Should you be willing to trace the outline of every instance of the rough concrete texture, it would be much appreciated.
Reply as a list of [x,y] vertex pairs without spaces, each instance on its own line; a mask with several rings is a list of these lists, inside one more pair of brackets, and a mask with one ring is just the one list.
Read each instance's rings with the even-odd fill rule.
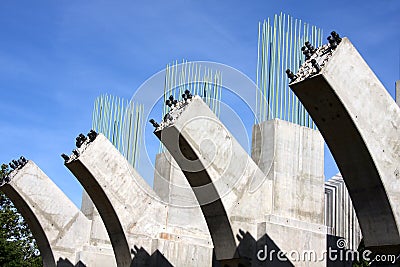
[[207,225],[195,195],[184,175],[172,156],[167,151],[156,155],[154,181],[153,186],[154,190],[163,201],[168,204],[168,210],[167,225],[186,225],[191,228],[204,235],[209,236]]
[[[238,264],[233,260],[249,258],[255,260],[255,247],[261,244],[273,244],[283,251],[313,249],[318,253],[326,248],[326,230],[323,224],[323,179],[321,158],[323,151],[322,139],[317,135],[307,133],[301,130],[292,135],[283,133],[291,128],[283,122],[269,122],[261,127],[264,131],[256,132],[253,138],[257,137],[261,139],[275,131],[276,140],[256,144],[253,150],[254,157],[260,160],[260,166],[268,166],[268,161],[273,162],[272,169],[264,168],[266,175],[250,157],[208,107],[198,96],[185,103],[179,103],[170,113],[171,120],[165,121],[156,129],[155,133],[178,163],[197,197],[206,220],[215,248],[216,258],[226,264]],[[289,160],[285,159],[286,154],[285,149],[303,148],[294,144],[293,136],[298,136],[299,140],[308,141],[309,147],[300,153],[297,149],[293,154],[304,157],[304,161],[296,157],[300,164],[293,166]],[[326,262],[298,262],[295,266],[323,266]],[[291,191],[290,204],[286,205],[282,199],[285,188]],[[307,185],[311,185],[312,195],[307,197],[309,191],[301,191]],[[283,162],[276,164],[278,158]],[[275,197],[278,203],[274,204]]]
[[322,137],[319,132],[314,130],[281,120],[276,119],[253,126],[252,155],[253,159],[265,174],[269,173],[273,174],[273,205],[271,214],[282,217],[292,218],[301,221],[318,224],[324,224],[324,205],[323,201],[324,197],[323,189],[324,185],[324,152],[323,148],[324,144]]
[[109,249],[112,249],[111,244],[107,231],[103,222],[97,210],[86,191],[83,190],[82,195],[82,199],[81,210],[84,215],[91,221],[90,245],[97,246],[103,246]]
[[[80,155],[78,157],[72,156],[66,165],[79,180],[94,203],[105,225],[112,244],[118,266],[130,266],[132,259],[131,253],[138,255],[142,250],[150,256],[159,252],[164,260],[175,266],[198,266],[211,265],[212,259],[212,244],[208,236],[189,224],[168,224],[168,205],[163,203],[160,199],[136,171],[104,136],[100,134],[93,142],[86,142],[78,151]],[[138,261],[140,257],[136,256],[133,260]]]
[[91,222],[90,235],[89,246],[85,246],[83,250],[79,252],[79,260],[89,267],[90,266],[116,266],[116,262],[114,254],[110,240],[107,231],[103,222],[97,210],[86,191],[83,190],[82,195],[81,211]]
[[78,252],[83,250],[83,247],[89,244],[90,232],[90,222],[84,215],[40,169],[34,162],[28,161],[26,165],[20,169],[14,170],[10,175],[11,181],[0,188],[11,200],[24,217],[33,233],[38,245],[43,260],[44,266],[56,266],[56,262],[62,259],[67,259],[74,264],[79,261],[79,257]]
[[400,237],[399,233],[400,219],[400,124],[400,110],[378,79],[347,38],[343,39],[336,49],[332,49],[328,46],[321,47],[313,56],[322,69],[318,72],[312,67],[311,60],[306,61],[297,74],[298,78],[289,85],[304,105],[314,120],[328,145],[343,176],[357,214],[366,246],[385,251],[400,250]]

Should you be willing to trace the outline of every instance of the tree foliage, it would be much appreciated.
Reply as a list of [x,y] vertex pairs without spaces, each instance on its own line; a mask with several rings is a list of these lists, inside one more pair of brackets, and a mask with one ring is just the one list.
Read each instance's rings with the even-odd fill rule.
[[364,240],[362,239],[359,246],[357,251],[359,252],[360,257],[359,261],[354,261],[352,265],[352,267],[369,267],[371,264],[371,262],[367,261],[368,260],[362,258],[361,256],[365,250]]
[[[42,262],[36,242],[27,224],[20,213],[17,210],[9,198],[2,192],[0,187],[0,266],[6,267],[35,266],[42,266]],[[0,181],[9,174],[10,171],[8,165],[2,164],[0,172]]]

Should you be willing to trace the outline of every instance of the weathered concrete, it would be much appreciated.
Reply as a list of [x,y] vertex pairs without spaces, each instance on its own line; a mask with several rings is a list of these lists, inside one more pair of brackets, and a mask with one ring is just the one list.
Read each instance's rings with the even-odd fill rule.
[[[130,266],[132,260],[131,251],[137,253],[139,249],[143,249],[150,255],[159,251],[167,261],[175,266],[198,266],[211,265],[212,257],[212,244],[206,235],[188,225],[167,224],[168,212],[168,205],[162,203],[160,199],[136,171],[104,136],[100,134],[93,142],[86,142],[79,150],[79,157],[72,156],[66,165],[79,180],[94,203],[105,225],[113,247],[118,266]],[[187,257],[181,257],[179,253],[185,253]]]
[[399,233],[400,221],[400,109],[368,66],[347,38],[343,38],[342,42],[333,50],[327,45],[320,48],[312,57],[321,66],[321,71],[316,72],[308,59],[297,74],[298,78],[289,85],[306,108],[316,123],[331,151],[345,181],[359,220],[366,246],[378,248],[385,250],[400,250],[400,237]]
[[56,262],[67,258],[73,264],[79,261],[79,257],[78,252],[82,250],[84,246],[88,245],[90,232],[90,222],[84,215],[44,173],[39,168],[33,161],[28,161],[26,165],[20,169],[14,170],[10,175],[10,182],[3,185],[1,189],[12,201],[27,222],[37,242],[43,261],[44,266],[56,266]]
[[167,151],[156,155],[154,180],[153,187],[158,196],[168,205],[168,215],[166,223],[168,225],[185,225],[195,231],[199,234],[206,236],[209,241],[211,241],[205,219],[201,211],[200,206],[193,191],[180,168],[171,155]]
[[87,193],[83,190],[82,194],[81,211],[91,222],[89,246],[85,246],[83,250],[79,252],[79,259],[83,262],[88,266],[100,266],[98,267],[107,266],[116,266],[116,262],[114,254],[110,240],[107,231],[103,222],[96,208]]
[[[265,167],[265,175],[219,120],[198,96],[187,102],[181,102],[169,112],[171,120],[167,119],[156,129],[155,133],[178,163],[190,184],[200,204],[213,240],[217,259],[224,263],[237,264],[231,260],[249,258],[256,262],[255,249],[261,242],[271,242],[283,251],[310,249],[320,251],[326,247],[326,230],[323,224],[323,163],[320,158],[323,152],[323,142],[319,136],[303,138],[301,131],[294,134],[299,140],[318,141],[316,147],[310,146],[305,149],[297,144],[297,148],[304,152],[302,162],[293,166],[290,160],[284,159],[287,155],[285,150],[295,147],[291,134],[282,134],[289,128],[281,130],[290,123],[274,121],[265,124],[253,135],[253,139],[257,139],[253,152],[255,158],[260,161],[260,167],[270,165],[264,162],[273,162],[272,169]],[[282,200],[285,189],[291,190],[290,181],[294,187],[290,204],[286,205]],[[326,262],[297,262],[295,266],[323,266]],[[259,140],[271,135],[271,130],[267,130],[269,125],[276,133],[274,138],[264,143]],[[308,192],[301,192],[311,183],[311,195],[307,197]],[[292,167],[285,173],[285,164]],[[276,164],[278,157],[281,163]],[[252,239],[250,243],[244,242]],[[298,198],[293,197],[298,193]]]
[[314,130],[281,120],[276,119],[253,126],[252,157],[265,174],[273,173],[273,197],[272,201],[273,205],[271,213],[277,216],[294,219],[305,222],[324,225],[324,205],[323,201],[324,197],[323,189],[324,183],[324,160],[323,139],[319,132]]

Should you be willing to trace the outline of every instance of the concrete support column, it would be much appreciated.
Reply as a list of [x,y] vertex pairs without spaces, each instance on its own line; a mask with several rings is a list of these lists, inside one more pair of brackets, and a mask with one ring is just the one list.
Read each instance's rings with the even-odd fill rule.
[[[257,252],[267,246],[275,251],[292,251],[314,250],[319,256],[326,247],[326,232],[323,222],[323,205],[324,193],[323,189],[323,143],[319,134],[299,128],[294,130],[284,122],[267,123],[260,128],[266,127],[264,131],[256,131],[252,138],[275,138],[264,143],[254,143],[253,154],[261,169],[257,165],[202,100],[197,96],[187,102],[181,101],[169,112],[170,120],[162,122],[155,133],[175,159],[191,186],[199,202],[213,240],[217,260],[228,266],[248,265],[251,260],[254,264],[269,265],[270,261],[260,263]],[[326,262],[304,262],[295,262],[296,266],[322,266]],[[289,196],[290,200],[287,205],[284,200],[285,190]],[[294,144],[299,140],[303,144]]]
[[[92,141],[86,141],[78,150],[78,155],[72,155],[66,165],[81,183],[93,201],[103,221],[112,244],[118,266],[129,266],[137,264],[156,264],[153,266],[162,266],[170,264],[177,266],[203,266],[212,263],[212,246],[206,235],[198,235],[199,231],[193,230],[188,222],[178,220],[185,210],[169,212],[170,206],[161,200],[138,173],[126,160],[105,136],[100,134]],[[177,216],[173,221],[168,217]],[[184,252],[185,258],[179,255]]]
[[296,80],[289,85],[301,101],[315,122],[329,147],[343,177],[359,220],[366,246],[374,250],[385,252],[400,252],[400,138],[400,109],[358,52],[347,38],[343,38],[337,48],[326,45],[319,48],[299,69]]
[[[264,222],[258,223],[258,239],[265,235],[277,244],[282,251],[313,251],[318,255],[323,255],[326,248],[326,228],[324,224],[324,143],[322,137],[318,131],[282,120],[275,119],[253,126],[252,157],[264,173],[272,178],[272,209],[270,214],[266,214]],[[322,266],[325,262],[314,263],[301,261],[294,264],[298,266]]]
[[12,200],[14,204],[21,213],[28,224],[37,242],[45,266],[56,266],[56,263],[66,260],[74,264],[77,263],[78,253],[85,246],[89,244],[90,228],[90,221],[85,216],[55,184],[43,172],[33,161],[28,161],[25,166],[20,169],[14,170],[10,175],[10,181],[1,187],[1,190]]

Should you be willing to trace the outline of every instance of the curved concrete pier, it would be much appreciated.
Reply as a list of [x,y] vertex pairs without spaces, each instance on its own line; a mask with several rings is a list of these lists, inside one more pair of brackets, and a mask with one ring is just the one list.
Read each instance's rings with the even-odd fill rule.
[[37,242],[43,261],[44,266],[56,266],[57,262],[61,260],[67,260],[75,264],[77,257],[77,253],[82,250],[83,246],[88,245],[90,232],[90,221],[85,216],[55,184],[43,172],[33,161],[28,161],[26,165],[13,171],[9,176],[11,180],[0,188],[11,200],[27,222]]
[[[253,132],[253,156],[263,167],[262,171],[203,101],[200,97],[195,96],[191,100],[178,102],[171,110],[154,133],[161,141],[179,165],[192,188],[203,211],[215,248],[216,259],[227,266],[254,265],[267,266],[278,262],[260,262],[256,255],[258,245],[262,248],[266,245],[279,251],[314,249],[319,252],[326,248],[326,230],[323,224],[323,160],[321,160],[323,149],[322,139],[316,131],[278,120],[267,122],[256,126]],[[320,266],[326,262],[313,263],[301,262],[295,266]],[[290,163],[284,160],[289,156],[296,163]],[[307,194],[303,190],[307,184],[311,185]],[[298,154],[290,154],[294,150]],[[292,266],[289,261],[287,266]]]
[[[150,255],[158,250],[168,262],[177,266],[203,266],[205,262],[211,264],[212,256],[212,246],[208,239],[206,234],[192,229],[190,225],[167,225],[168,217],[168,205],[164,204],[144,180],[104,135],[99,134],[94,141],[85,143],[82,147],[78,149],[79,156],[73,156],[65,165],[75,175],[91,198],[104,222],[114,250],[118,266],[130,266],[133,254],[139,249],[143,249]],[[178,251],[185,251],[192,257],[180,257]]]
[[[387,251],[400,251],[400,150],[400,110],[384,87],[348,39],[344,38],[336,49],[326,45],[319,48],[312,58],[304,63],[297,74],[297,78],[290,85],[314,120],[328,145],[342,174],[352,200],[362,231],[366,247]],[[319,65],[319,72],[310,61],[314,59]]]

